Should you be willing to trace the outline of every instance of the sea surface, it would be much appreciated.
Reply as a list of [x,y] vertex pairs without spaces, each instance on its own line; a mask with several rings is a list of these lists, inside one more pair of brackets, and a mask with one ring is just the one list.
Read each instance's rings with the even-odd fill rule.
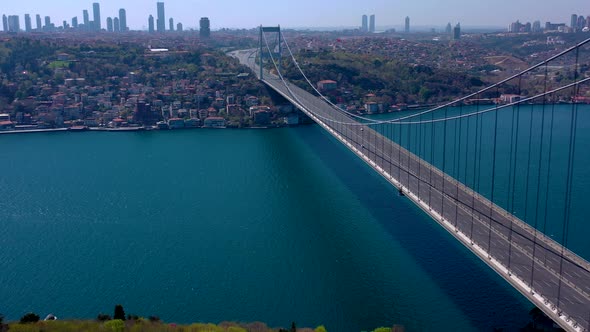
[[100,313],[112,314],[115,305],[121,303],[127,313],[143,316],[156,315],[168,322],[264,321],[271,326],[310,326],[325,325],[329,331],[360,331],[401,323],[409,331],[453,330],[458,331],[491,331],[493,327],[512,331],[526,325],[531,304],[446,232],[317,125],[267,130],[200,130],[123,133],[92,132],[0,135],[0,313],[14,321],[30,310],[43,316],[51,312],[61,318],[94,318]]

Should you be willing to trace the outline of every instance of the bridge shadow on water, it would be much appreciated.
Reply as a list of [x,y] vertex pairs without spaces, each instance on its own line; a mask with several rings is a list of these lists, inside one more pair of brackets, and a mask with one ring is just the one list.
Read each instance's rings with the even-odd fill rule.
[[529,320],[528,311],[535,307],[499,276],[435,222],[406,197],[400,197],[396,189],[344,146],[316,125],[295,128],[296,135],[316,153],[322,161],[358,199],[387,232],[390,237],[406,250],[413,260],[470,321],[477,330],[488,331],[499,328],[505,331],[517,331],[526,325]]

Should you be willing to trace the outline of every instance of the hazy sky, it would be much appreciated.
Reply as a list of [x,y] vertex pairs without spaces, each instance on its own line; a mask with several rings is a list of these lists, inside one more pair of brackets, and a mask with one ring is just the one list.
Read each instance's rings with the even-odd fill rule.
[[[444,26],[448,22],[459,22],[464,26],[505,26],[518,19],[522,22],[540,20],[544,25],[545,21],[569,23],[571,13],[590,15],[590,2],[586,0],[564,0],[558,1],[536,0],[498,0],[492,1],[470,0],[333,0],[296,0],[290,1],[250,0],[166,0],[166,20],[173,16],[175,23],[182,22],[185,28],[197,27],[199,18],[205,16],[210,17],[212,30],[224,27],[233,28],[250,28],[260,25],[280,25],[284,27],[323,27],[360,26],[361,14],[376,14],[377,26],[402,25],[405,17],[410,16],[412,25]],[[59,26],[64,19],[70,22],[72,17],[77,16],[81,22],[83,9],[88,9],[92,21],[92,1],[58,0],[1,0],[0,14],[21,15],[21,26],[24,26],[24,13],[31,13],[34,28],[34,14],[50,15],[53,23]],[[122,7],[127,10],[128,25],[133,29],[141,29],[146,27],[149,14],[156,16],[156,1],[136,0],[101,0],[101,17],[103,29],[107,17],[118,15],[118,9]]]

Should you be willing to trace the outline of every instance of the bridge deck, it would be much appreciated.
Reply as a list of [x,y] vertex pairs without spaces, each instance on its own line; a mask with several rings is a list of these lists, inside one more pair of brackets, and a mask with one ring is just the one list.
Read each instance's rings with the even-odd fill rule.
[[[321,99],[291,84],[288,90],[278,77],[267,73],[263,82],[286,98],[319,124],[395,186],[402,189],[406,196],[414,202],[530,300],[564,328],[571,331],[590,331],[590,264],[584,260],[504,210],[371,128],[367,126],[341,124],[357,122],[349,116],[335,110]],[[251,58],[237,54],[240,60],[256,71],[256,66]]]

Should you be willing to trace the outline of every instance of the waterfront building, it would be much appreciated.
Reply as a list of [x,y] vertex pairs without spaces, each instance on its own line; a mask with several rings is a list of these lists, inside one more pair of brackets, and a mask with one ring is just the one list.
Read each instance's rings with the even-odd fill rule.
[[409,33],[410,31],[410,18],[407,16],[405,19],[405,33]]
[[370,16],[369,25],[369,31],[370,33],[374,33],[375,31],[375,16],[374,14]]
[[361,31],[364,32],[368,32],[368,19],[367,15],[362,15],[362,20]]
[[98,3],[93,3],[93,18],[94,20],[93,27],[95,31],[100,31],[101,29],[101,21],[100,8],[100,4]]
[[149,15],[148,22],[148,29],[149,33],[153,33],[155,32],[154,27],[154,17],[151,15]]
[[200,20],[200,37],[203,38],[209,38],[210,36],[210,22],[208,18],[206,17],[202,17]]
[[119,17],[120,31],[122,32],[126,32],[127,30],[126,14],[126,10],[122,8],[119,11]]
[[222,117],[207,117],[204,121],[203,126],[204,124],[204,127],[218,128],[222,128],[226,126],[226,123],[224,118]]
[[165,30],[165,11],[164,2],[157,2],[157,31],[161,33],[166,31]]
[[107,17],[107,21],[106,19],[107,25],[107,31],[109,32],[113,32],[113,21],[111,17]]
[[42,29],[42,22],[40,14],[36,14],[36,29],[37,31],[41,31]]
[[25,17],[25,31],[28,32],[32,32],[32,25],[31,18],[29,14],[25,14],[24,19]]

